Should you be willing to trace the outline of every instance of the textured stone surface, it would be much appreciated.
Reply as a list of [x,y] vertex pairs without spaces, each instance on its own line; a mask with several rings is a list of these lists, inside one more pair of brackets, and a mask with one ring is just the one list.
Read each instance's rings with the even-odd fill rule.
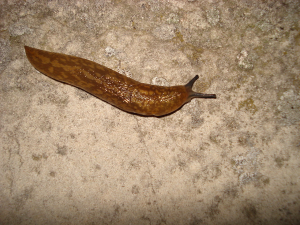
[[[182,224],[186,225],[207,224],[300,224],[300,94],[300,5],[298,1],[199,1],[195,0],[153,1],[16,1],[0,1],[0,197],[0,224]],[[25,56],[23,45],[86,58],[116,70],[141,82],[166,85],[184,84],[197,74],[201,77],[195,84],[194,91],[218,94],[216,100],[195,99],[174,114],[161,118],[140,117],[123,112],[76,88],[54,81],[35,70]]]

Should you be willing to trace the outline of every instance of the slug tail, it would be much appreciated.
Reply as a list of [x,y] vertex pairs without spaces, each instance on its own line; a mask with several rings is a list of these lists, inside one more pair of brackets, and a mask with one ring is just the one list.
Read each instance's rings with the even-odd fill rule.
[[192,88],[195,82],[199,77],[197,74],[192,80],[188,82],[185,86],[187,90],[189,95],[188,96],[188,101],[189,101],[194,98],[216,98],[216,95],[215,94],[211,94],[199,93],[193,91]]

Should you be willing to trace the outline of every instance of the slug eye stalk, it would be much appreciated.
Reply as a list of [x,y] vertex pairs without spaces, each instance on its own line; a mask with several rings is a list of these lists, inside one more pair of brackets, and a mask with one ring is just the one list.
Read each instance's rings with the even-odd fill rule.
[[185,86],[189,94],[188,99],[190,100],[194,98],[216,98],[216,95],[214,94],[209,94],[194,92],[192,89],[193,86],[195,82],[199,77],[197,74],[192,80],[188,82]]

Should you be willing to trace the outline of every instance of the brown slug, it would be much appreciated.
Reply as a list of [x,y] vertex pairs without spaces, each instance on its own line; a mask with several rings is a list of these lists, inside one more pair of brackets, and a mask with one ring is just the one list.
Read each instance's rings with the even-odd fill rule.
[[207,94],[192,92],[193,83],[200,77],[197,75],[185,85],[168,87],[146,84],[138,82],[106,67],[89,60],[73,56],[45,51],[25,46],[25,50],[29,61],[35,69],[48,76],[58,81],[72,85],[81,89],[99,98],[124,111],[140,115],[149,116],[163,116],[172,113],[194,98],[216,98],[216,94]]

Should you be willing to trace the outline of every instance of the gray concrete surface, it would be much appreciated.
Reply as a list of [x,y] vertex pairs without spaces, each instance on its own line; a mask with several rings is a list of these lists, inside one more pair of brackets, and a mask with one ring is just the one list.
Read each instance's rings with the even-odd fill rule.
[[[182,224],[186,225],[207,224],[300,224],[300,136],[299,132],[300,124],[300,16],[299,1],[220,1],[181,0],[173,1],[53,1],[6,1],[0,0],[0,62],[1,80],[0,157],[0,224]],[[184,84],[197,74],[201,77],[194,87],[195,91],[218,94],[216,100],[196,99],[172,115],[161,118],[149,118],[128,114],[76,88],[54,81],[35,70],[25,56],[23,45],[83,57],[111,68],[144,83],[175,85]]]

